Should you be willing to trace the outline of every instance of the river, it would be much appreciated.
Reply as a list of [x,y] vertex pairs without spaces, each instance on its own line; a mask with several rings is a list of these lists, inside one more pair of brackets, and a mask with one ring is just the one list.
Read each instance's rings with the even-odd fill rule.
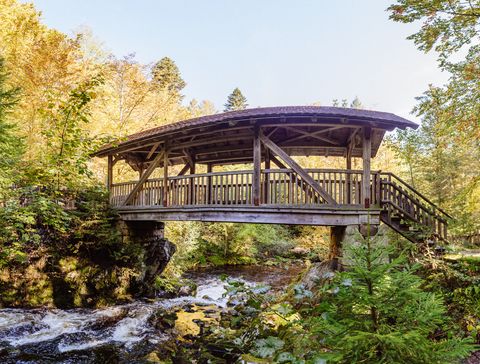
[[301,273],[303,267],[299,265],[286,268],[255,266],[245,266],[198,270],[185,274],[197,284],[196,295],[170,299],[140,300],[128,304],[99,309],[81,309],[65,310],[45,308],[35,309],[0,309],[0,363],[67,363],[71,364],[86,363],[144,363],[157,361],[158,357],[150,355],[156,350],[161,352],[164,346],[171,345],[173,332],[180,337],[174,344],[178,346],[188,342],[182,338],[190,338],[198,335],[201,329],[197,320],[213,321],[218,320],[222,312],[227,310],[227,297],[224,297],[225,283],[222,276],[245,281],[248,285],[266,284],[279,291]]

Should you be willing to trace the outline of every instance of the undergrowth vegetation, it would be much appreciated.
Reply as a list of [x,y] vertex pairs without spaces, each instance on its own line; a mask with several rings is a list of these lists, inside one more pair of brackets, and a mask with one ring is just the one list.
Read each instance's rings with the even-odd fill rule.
[[115,223],[117,217],[115,212],[110,208],[106,191],[103,187],[93,186],[76,192],[70,191],[68,196],[75,201],[72,209],[65,208],[72,201],[62,200],[56,196],[66,197],[66,193],[58,194],[45,188],[18,187],[0,210],[0,278],[0,306],[33,306],[46,305],[62,307],[106,305],[131,298],[131,285],[142,269],[141,255],[143,247],[136,243],[122,241]]
[[425,266],[410,263],[406,253],[378,243],[375,238],[358,238],[359,243],[346,249],[347,260],[346,272],[326,272],[312,290],[308,290],[300,283],[293,285],[288,292],[280,297],[268,296],[268,287],[250,287],[239,281],[228,282],[228,294],[242,294],[243,299],[235,306],[237,314],[232,316],[223,329],[213,331],[210,339],[249,362],[314,363],[458,363],[474,349],[475,338],[460,326],[455,315],[451,315],[452,304],[458,309],[463,306],[461,315],[467,313],[467,306],[476,312],[468,312],[478,317],[478,301],[461,302],[458,295],[459,285],[449,297],[444,290],[433,286],[441,280],[430,277],[422,278],[421,273]]
[[253,224],[184,222],[185,223],[166,223],[166,236],[177,244],[179,248],[174,258],[174,263],[180,271],[197,267],[248,264],[280,264],[284,259],[307,258],[315,261],[325,259],[328,251],[328,228],[322,227],[295,227],[283,225]]

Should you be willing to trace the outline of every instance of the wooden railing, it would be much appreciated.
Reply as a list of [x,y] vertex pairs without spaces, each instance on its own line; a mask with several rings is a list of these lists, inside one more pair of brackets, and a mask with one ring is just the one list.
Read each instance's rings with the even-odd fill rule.
[[380,202],[389,219],[393,216],[401,216],[402,220],[407,220],[412,225],[417,225],[422,229],[426,229],[425,233],[429,235],[432,234],[442,240],[447,240],[447,233],[448,221],[452,218],[446,212],[432,202],[426,197],[403,180],[392,173],[380,173],[380,180],[381,187],[380,198]]
[[[142,207],[175,208],[197,206],[253,206],[253,171],[235,171],[229,172],[209,173],[169,177],[166,189],[162,178],[147,180],[128,205]],[[374,171],[371,175],[370,185],[371,205],[382,209],[382,220],[401,233],[408,233],[411,227],[416,234],[419,230],[427,230],[427,233],[446,241],[449,215],[408,184],[393,174]],[[326,202],[312,187],[291,169],[267,169],[260,172],[260,206],[269,207],[313,207],[325,206]],[[318,169],[305,170],[333,199],[337,205],[364,208],[364,203],[362,195],[363,172],[356,170]],[[111,204],[118,207],[123,205],[127,197],[132,192],[137,181],[113,184],[110,191]]]
[[[233,172],[222,172],[177,176],[168,178],[166,200],[164,194],[164,186],[163,179],[150,179],[146,181],[129,206],[158,206],[170,207],[216,205],[253,205],[252,189],[253,171],[235,171]],[[303,206],[324,204],[325,202],[311,186],[304,181],[291,169],[270,169],[261,171],[261,205],[290,205]],[[308,173],[315,181],[333,197],[337,204],[344,205],[362,205],[362,171],[326,169],[309,169]],[[122,206],[126,198],[132,191],[137,181],[113,184],[110,191],[111,205],[116,206]],[[372,204],[378,203],[379,191],[379,172],[373,172],[371,182]]]
[[[289,169],[262,170],[262,194],[264,203],[268,204],[291,205],[305,205],[324,204],[325,202],[321,197],[317,195],[313,189],[295,173]],[[361,171],[348,170],[322,169],[310,169],[306,172],[330,195],[331,195],[337,204],[346,205],[361,205],[362,180],[363,174]],[[377,183],[372,183],[372,195],[377,195]],[[377,172],[372,173],[372,182],[377,180]]]

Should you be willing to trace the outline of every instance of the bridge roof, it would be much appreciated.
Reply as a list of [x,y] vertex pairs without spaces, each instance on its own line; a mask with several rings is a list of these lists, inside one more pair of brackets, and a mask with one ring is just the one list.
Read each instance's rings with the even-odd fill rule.
[[[108,155],[122,155],[127,159],[139,161],[152,150],[152,145],[168,141],[175,150],[190,148],[198,152],[209,150],[217,156],[219,161],[226,161],[231,154],[220,152],[230,146],[239,148],[243,144],[250,144],[254,124],[259,124],[275,139],[280,143],[286,140],[292,141],[283,146],[290,155],[324,155],[339,156],[344,155],[346,144],[359,127],[369,126],[373,129],[372,144],[372,156],[376,154],[385,132],[397,128],[404,129],[408,127],[416,129],[418,125],[408,120],[393,114],[384,112],[347,108],[311,106],[284,106],[257,108],[216,114],[180,121],[135,133],[116,143],[104,146],[94,155],[100,157]],[[182,154],[177,159],[173,151],[171,164],[184,163]],[[241,160],[240,155],[245,155],[245,159],[251,158],[245,153],[234,153],[236,160]],[[361,156],[361,150],[354,149],[353,156]],[[214,162],[211,156],[203,161]]]

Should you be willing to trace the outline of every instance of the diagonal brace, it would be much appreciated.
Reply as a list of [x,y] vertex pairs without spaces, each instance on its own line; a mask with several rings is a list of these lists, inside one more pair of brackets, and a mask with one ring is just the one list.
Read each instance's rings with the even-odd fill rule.
[[279,157],[296,173],[316,192],[329,204],[336,205],[337,203],[329,193],[316,181],[299,165],[282,149],[276,144],[267,137],[261,132],[260,133],[259,137],[263,144],[275,154]]
[[143,186],[143,185],[158,165],[163,158],[165,153],[165,151],[161,151],[163,152],[158,153],[155,158],[150,164],[147,169],[142,175],[140,179],[133,189],[127,197],[124,202],[123,205],[124,206],[128,205],[134,198],[138,191],[140,191]]

